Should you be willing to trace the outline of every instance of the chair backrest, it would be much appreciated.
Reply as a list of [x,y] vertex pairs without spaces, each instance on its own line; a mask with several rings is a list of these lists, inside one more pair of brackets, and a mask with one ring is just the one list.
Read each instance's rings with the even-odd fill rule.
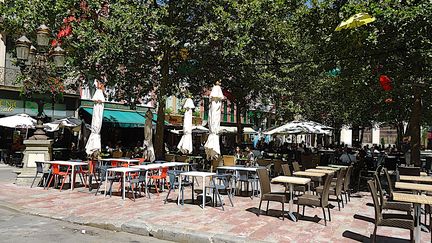
[[168,167],[162,167],[161,172],[161,176],[162,178],[166,178],[167,177]]
[[282,167],[283,175],[286,176],[291,176],[291,172],[288,164],[282,164],[281,167]]
[[387,169],[385,168],[383,169],[385,174],[388,186],[388,188],[389,192],[388,192],[391,198],[393,195],[393,185],[389,174]]
[[373,180],[369,180],[368,183],[369,191],[370,189],[374,205],[375,213],[375,224],[380,220],[382,216],[381,211],[382,213],[380,203],[377,195],[377,191],[375,183]]
[[374,180],[377,191],[379,195],[378,200],[379,198],[379,202],[380,208],[382,210],[384,200],[384,196],[381,183],[380,179],[378,175],[378,174],[375,173],[374,176]]
[[169,162],[174,162],[175,160],[175,158],[176,156],[172,154],[165,154],[165,160]]
[[36,160],[35,164],[36,162],[36,168],[38,173],[43,173],[44,172],[43,169],[43,163],[41,162],[37,162]]
[[121,158],[123,156],[123,152],[121,151],[113,151],[112,153],[112,157],[115,158]]
[[111,166],[114,167],[118,167],[119,162],[117,161],[111,161]]
[[59,164],[52,164],[51,169],[52,167],[52,173],[55,174],[59,174],[60,172],[60,168]]
[[175,185],[176,179],[177,178],[179,173],[178,172],[173,170],[174,171],[168,171],[169,181],[171,190],[172,189],[173,189]]
[[336,187],[335,189],[336,195],[340,195],[340,194],[342,190],[343,184],[344,186],[344,181],[345,175],[347,171],[347,169],[345,168],[341,168],[338,173],[337,176]]
[[176,157],[175,155],[175,161],[178,162],[187,162],[189,159],[189,157],[184,155],[179,156],[178,154]]
[[265,169],[257,169],[257,173],[259,180],[261,191],[261,196],[265,194],[271,193],[271,188],[269,175],[267,170]]
[[402,167],[398,167],[398,169],[399,175],[416,176],[420,176],[420,171],[421,171],[420,167],[410,167],[400,166]]
[[226,166],[234,166],[236,164],[236,160],[235,156],[227,155],[223,155],[223,165]]
[[100,172],[99,176],[101,181],[104,181],[106,176],[107,171],[109,167],[110,166],[104,165],[103,165],[99,167],[99,174]]
[[325,207],[326,206],[328,205],[329,191],[332,179],[334,175],[334,173],[330,173],[328,174],[327,174],[323,187],[323,191],[321,197],[321,206]]
[[257,164],[260,166],[269,166],[267,165],[271,164],[271,160],[265,159],[257,159]]
[[282,160],[273,160],[274,168],[273,166],[274,172],[274,176],[276,176],[281,175],[279,174],[283,172],[282,169]]
[[306,169],[314,168],[312,161],[312,154],[301,154],[301,160],[302,166]]
[[295,172],[300,171],[301,171],[299,163],[297,161],[293,161],[295,162],[292,162],[293,168]]
[[351,177],[353,167],[352,165],[348,167],[345,175],[344,184],[344,190],[348,190],[349,189]]

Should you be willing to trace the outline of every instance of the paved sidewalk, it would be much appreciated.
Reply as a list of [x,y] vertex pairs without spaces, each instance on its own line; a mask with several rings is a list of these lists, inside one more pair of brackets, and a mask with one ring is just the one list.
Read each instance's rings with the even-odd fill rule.
[[[287,218],[283,221],[279,218],[281,207],[280,203],[270,203],[270,214],[257,217],[259,198],[239,197],[234,197],[234,207],[230,206],[226,197],[225,212],[219,208],[207,207],[203,210],[197,205],[187,204],[178,207],[175,202],[163,203],[166,192],[159,195],[153,194],[151,199],[142,197],[134,201],[128,199],[123,202],[119,193],[109,197],[89,193],[87,188],[76,188],[75,191],[51,189],[19,187],[11,183],[0,182],[0,204],[31,214],[109,229],[121,230],[126,232],[150,236],[166,240],[182,242],[250,242],[256,241],[281,242],[368,242],[370,235],[373,231],[373,223],[374,214],[373,207],[365,205],[373,200],[365,194],[360,198],[352,198],[350,203],[339,211],[335,208],[331,210],[332,221],[325,226],[322,218],[322,212],[320,208],[306,208],[306,217],[297,222],[293,222]],[[409,239],[409,231],[384,227],[378,227],[378,242],[407,242],[402,239]],[[422,232],[422,242],[430,242],[430,233]],[[171,193],[170,198],[175,199],[178,191]],[[186,198],[190,198],[190,189],[186,189]],[[283,189],[278,185],[272,185],[276,189]],[[115,191],[119,186],[114,186]]]

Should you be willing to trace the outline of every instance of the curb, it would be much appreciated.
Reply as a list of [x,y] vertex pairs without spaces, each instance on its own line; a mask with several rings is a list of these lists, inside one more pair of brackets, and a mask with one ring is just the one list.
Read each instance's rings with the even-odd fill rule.
[[6,202],[0,201],[0,207],[21,213],[31,215],[63,221],[75,224],[88,226],[111,231],[124,232],[132,234],[153,237],[162,240],[177,242],[211,243],[260,243],[266,241],[256,241],[250,240],[244,237],[232,236],[220,234],[216,234],[201,232],[185,229],[148,224],[140,222],[132,221],[124,223],[119,226],[109,223],[98,223],[88,222],[80,218],[71,217],[65,218],[61,218],[34,213]]

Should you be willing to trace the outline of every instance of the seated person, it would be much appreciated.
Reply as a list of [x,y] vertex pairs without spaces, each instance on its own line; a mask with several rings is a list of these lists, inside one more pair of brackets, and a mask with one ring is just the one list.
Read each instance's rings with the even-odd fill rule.
[[342,164],[351,164],[356,162],[356,156],[352,153],[352,149],[351,148],[347,148],[340,157],[339,160],[340,160]]
[[235,158],[238,159],[243,157],[243,155],[241,151],[239,146],[237,146],[234,153]]
[[250,147],[246,147],[245,151],[247,152],[247,159],[246,166],[250,166],[254,165],[255,161],[255,158],[253,152],[248,148]]

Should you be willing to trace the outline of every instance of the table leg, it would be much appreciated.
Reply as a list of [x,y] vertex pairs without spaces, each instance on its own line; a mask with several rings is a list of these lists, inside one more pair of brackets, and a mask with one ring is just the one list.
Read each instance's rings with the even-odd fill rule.
[[177,203],[179,206],[180,202],[180,195],[183,195],[181,194],[182,186],[182,178],[180,174],[179,177],[179,186],[178,197],[178,201]]
[[202,179],[203,177],[203,183],[202,187],[203,193],[203,197],[202,202],[203,200],[202,209],[206,208],[205,207],[205,201],[206,197],[205,192],[205,178],[203,175]]
[[290,196],[289,205],[289,210],[288,214],[292,221],[293,220],[295,222],[297,221],[296,217],[292,214],[293,200],[293,185],[291,182],[289,185]]
[[420,220],[421,214],[421,205],[419,204],[414,204],[414,218],[415,216],[414,223],[414,242],[419,243],[421,242],[421,224]]
[[122,199],[125,200],[125,178],[126,172],[123,172],[123,181],[122,179],[123,183],[122,188],[123,189],[122,194]]
[[145,175],[145,187],[146,185],[145,191],[146,195],[150,198],[148,187],[148,170],[146,170]]
[[105,180],[105,184],[104,187],[105,185],[104,196],[106,196],[107,189],[108,177],[108,170],[106,170]]
[[72,174],[70,175],[72,175],[71,190],[74,190],[75,180],[75,166],[74,165],[70,166],[72,167]]

